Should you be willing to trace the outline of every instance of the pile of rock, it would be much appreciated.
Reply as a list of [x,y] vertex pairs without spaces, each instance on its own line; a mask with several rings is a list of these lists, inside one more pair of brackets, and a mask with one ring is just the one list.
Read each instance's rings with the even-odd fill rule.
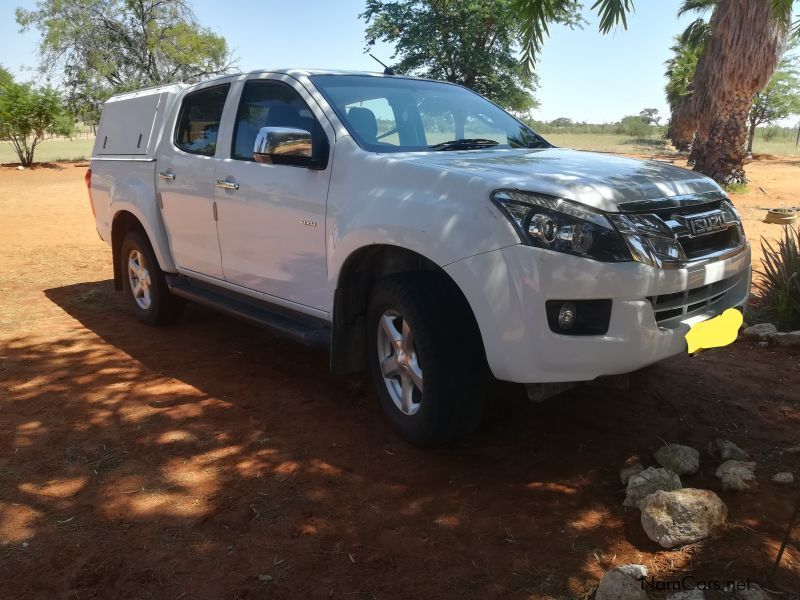
[[680,477],[693,475],[700,470],[700,453],[695,449],[681,444],[667,444],[656,450],[654,457],[660,468],[629,464],[621,471],[620,478],[627,486],[624,506],[639,508],[641,512],[641,523],[649,538],[666,548],[670,548],[698,541],[707,537],[725,524],[728,508],[714,492],[683,487]]
[[[708,537],[725,526],[727,519],[727,506],[717,494],[709,490],[683,487],[681,477],[690,477],[700,471],[700,452],[688,446],[677,444],[665,444],[653,454],[659,467],[645,467],[637,456],[628,460],[620,472],[620,479],[626,487],[624,506],[640,509],[642,527],[649,538],[665,548],[673,548],[696,542]],[[731,441],[716,438],[708,447],[708,453],[720,463],[714,474],[720,479],[723,492],[744,491],[756,485],[756,462],[750,460],[749,454]],[[629,564],[617,567],[603,575],[595,599],[644,600],[648,597],[642,582],[647,576],[647,569],[642,565]],[[667,600],[703,600],[704,592],[695,589],[677,592],[667,596]],[[736,591],[734,598],[766,600],[769,596],[754,584],[746,595]],[[793,485],[793,473],[784,472],[773,475],[772,482],[783,485]],[[767,335],[777,335],[777,330],[756,326]]]
[[782,346],[800,346],[800,330],[789,332],[779,332],[774,324],[768,323],[761,323],[747,328],[742,331],[742,336],[757,340],[760,345],[767,346],[771,344]]

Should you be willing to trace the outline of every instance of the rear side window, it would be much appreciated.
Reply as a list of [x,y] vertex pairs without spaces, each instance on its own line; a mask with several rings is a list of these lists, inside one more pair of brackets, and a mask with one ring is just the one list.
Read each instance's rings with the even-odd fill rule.
[[201,90],[186,96],[183,101],[175,132],[175,145],[186,152],[213,157],[215,153],[221,118],[230,85],[226,84]]
[[236,117],[231,156],[235,159],[252,161],[255,141],[261,127],[285,127],[302,129],[311,133],[314,147],[323,141],[324,132],[306,103],[296,91],[284,83],[262,80],[250,80],[245,83]]

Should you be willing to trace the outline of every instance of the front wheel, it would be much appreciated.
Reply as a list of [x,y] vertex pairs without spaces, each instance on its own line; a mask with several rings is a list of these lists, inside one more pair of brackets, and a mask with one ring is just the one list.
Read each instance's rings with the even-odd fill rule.
[[369,369],[382,407],[396,431],[406,440],[416,445],[427,446],[451,442],[472,432],[478,425],[482,416],[484,384],[487,378],[481,343],[471,314],[449,281],[442,281],[442,276],[431,272],[400,274],[388,277],[378,283],[371,297],[366,321]]
[[150,325],[164,325],[174,322],[182,313],[184,302],[170,293],[165,277],[158,264],[151,246],[146,237],[136,230],[127,233],[122,243],[120,255],[120,266],[123,277],[123,289],[136,318],[143,323]]

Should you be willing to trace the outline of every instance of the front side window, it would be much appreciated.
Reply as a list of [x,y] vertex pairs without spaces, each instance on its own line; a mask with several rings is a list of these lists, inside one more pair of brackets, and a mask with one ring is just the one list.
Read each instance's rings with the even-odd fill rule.
[[305,102],[295,90],[286,84],[274,81],[262,80],[252,80],[245,83],[237,113],[233,138],[231,156],[235,159],[252,161],[255,142],[259,131],[263,127],[281,127],[301,129],[312,133],[312,146],[316,147],[322,141],[324,134],[320,125]]
[[542,148],[551,146],[528,127],[483,97],[462,87],[442,82],[396,77],[384,77],[357,75],[318,75],[310,77],[358,143],[367,150],[379,152],[477,149],[490,147],[521,148]]
[[186,152],[212,157],[215,153],[221,118],[230,85],[226,84],[205,89],[189,94],[184,98],[176,126],[175,137],[175,145]]

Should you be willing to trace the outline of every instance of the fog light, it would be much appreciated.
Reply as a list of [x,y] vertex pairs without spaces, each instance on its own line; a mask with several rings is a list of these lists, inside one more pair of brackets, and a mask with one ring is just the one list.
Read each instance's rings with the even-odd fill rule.
[[605,335],[609,329],[610,318],[613,302],[609,299],[598,299],[596,300],[548,300],[545,304],[548,326],[553,333],[568,336]]
[[558,323],[560,328],[566,330],[570,329],[575,322],[576,314],[576,308],[574,304],[570,302],[565,302],[561,307],[558,314]]

